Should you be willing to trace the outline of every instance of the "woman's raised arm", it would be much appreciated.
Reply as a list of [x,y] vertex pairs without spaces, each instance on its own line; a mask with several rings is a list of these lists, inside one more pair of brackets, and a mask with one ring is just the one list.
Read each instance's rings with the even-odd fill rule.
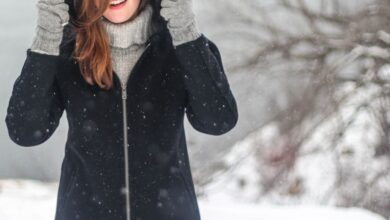
[[186,112],[187,117],[192,126],[197,130],[201,132],[213,135],[220,135],[225,133],[232,129],[236,124],[238,120],[238,113],[236,101],[231,91],[223,66],[220,53],[216,45],[200,32],[194,15],[192,0],[161,0],[161,15],[167,22],[167,26],[171,35],[174,49],[178,60],[182,67],[183,71],[184,83],[187,91]]
[[59,56],[35,53],[28,49],[27,56],[20,75],[14,83],[12,93],[10,97],[5,120],[10,138],[15,143],[22,146],[34,146],[42,143],[50,137],[57,127],[64,110],[64,106],[55,77],[58,70]]
[[186,113],[188,120],[195,129],[201,132],[213,135],[220,135],[228,132],[235,126],[238,120],[238,111],[236,101],[232,92],[227,78],[224,69],[219,51],[216,45],[202,34],[198,39],[176,46],[176,52],[177,58],[181,64],[183,69],[183,78],[187,92]]
[[9,135],[12,141],[21,146],[34,146],[42,143],[48,139],[54,132],[58,126],[59,122],[64,110],[64,106],[56,78],[60,60],[59,49],[62,38],[62,33],[64,25],[68,22],[68,5],[62,0],[39,0],[37,4],[38,10],[38,19],[36,31],[31,47],[27,51],[27,56],[20,74],[14,83],[12,92],[9,101],[5,120]]

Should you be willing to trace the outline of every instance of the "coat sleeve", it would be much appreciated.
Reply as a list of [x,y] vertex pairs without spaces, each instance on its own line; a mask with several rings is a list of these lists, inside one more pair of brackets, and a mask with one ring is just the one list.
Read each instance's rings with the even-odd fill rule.
[[58,72],[59,56],[37,53],[28,49],[26,58],[20,74],[14,83],[12,92],[9,101],[5,120],[9,136],[13,142],[21,146],[33,146],[38,145],[46,141],[54,132],[58,126],[59,122],[64,110],[64,107],[55,75]]
[[231,130],[236,124],[238,120],[238,113],[236,101],[231,89],[223,67],[220,53],[216,45],[202,34],[199,38],[177,46],[175,48],[175,52],[183,70],[183,78],[186,89],[186,111],[187,118],[193,127],[200,132],[213,135],[221,135]]

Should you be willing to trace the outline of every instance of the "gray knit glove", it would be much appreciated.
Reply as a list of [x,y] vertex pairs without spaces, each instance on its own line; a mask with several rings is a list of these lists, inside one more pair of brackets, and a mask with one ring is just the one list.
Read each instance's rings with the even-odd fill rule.
[[40,53],[52,55],[59,55],[59,47],[61,43],[63,34],[63,27],[68,23],[69,19],[69,6],[62,0],[39,0],[36,5],[38,9],[38,17],[36,30],[34,38],[30,50]]
[[171,34],[173,43],[175,47],[179,45],[196,39],[201,36],[195,17],[193,10],[192,0],[161,0],[161,8],[160,13],[163,18],[167,21],[168,28]]

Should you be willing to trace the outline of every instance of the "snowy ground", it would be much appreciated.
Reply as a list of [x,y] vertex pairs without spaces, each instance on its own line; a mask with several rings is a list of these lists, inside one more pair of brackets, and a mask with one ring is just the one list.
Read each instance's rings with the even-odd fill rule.
[[[199,198],[200,211],[201,209],[202,220],[235,220],[239,219],[248,220],[283,220],[287,219],[312,220],[332,219],[333,220],[384,220],[384,218],[365,210],[353,208],[351,209],[328,207],[312,206],[282,206],[262,205],[230,203],[226,203],[219,201],[205,201]],[[58,184],[57,182],[49,183],[44,183],[36,181],[26,180],[0,180],[0,220],[17,220],[21,219],[38,220],[53,220],[56,200],[56,195]]]

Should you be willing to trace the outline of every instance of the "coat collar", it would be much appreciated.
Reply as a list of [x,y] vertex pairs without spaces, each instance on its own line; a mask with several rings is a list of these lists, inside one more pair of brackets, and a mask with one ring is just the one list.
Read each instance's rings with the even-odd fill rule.
[[[153,57],[157,57],[164,56],[168,55],[170,51],[173,47],[171,36],[168,28],[167,27],[165,22],[160,29],[155,32],[151,35],[150,35],[145,44],[149,47],[146,49],[151,51],[143,51],[146,53],[153,54]],[[75,48],[75,34],[73,26],[69,24],[64,27],[64,38],[62,42],[60,48],[60,55],[63,59],[75,64],[78,65],[76,60],[73,56],[73,52]],[[117,75],[113,72],[114,88],[115,90],[120,91],[120,81]],[[129,77],[126,84],[126,87],[133,83],[134,79],[133,78],[138,74],[132,69],[133,73]],[[94,90],[99,90],[98,85],[94,84],[91,88]],[[138,66],[136,65],[133,67],[135,68]],[[144,53],[143,56],[147,56]],[[147,57],[143,57],[144,59]]]

